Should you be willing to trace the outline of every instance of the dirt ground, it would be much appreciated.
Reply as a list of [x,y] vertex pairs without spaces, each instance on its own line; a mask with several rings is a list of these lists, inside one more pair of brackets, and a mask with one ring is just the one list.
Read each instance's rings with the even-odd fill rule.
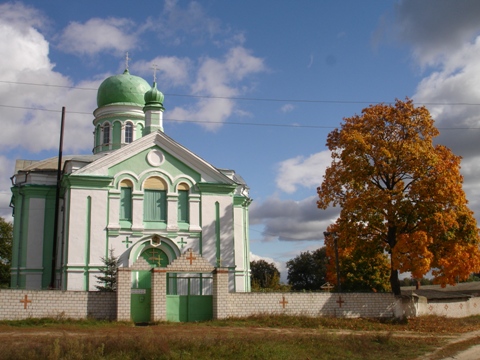
[[[480,360],[480,345],[474,345],[470,346],[451,356],[443,358],[442,360],[448,360],[452,359],[459,360]],[[446,347],[480,337],[480,331],[477,330],[460,335],[452,339],[443,347],[430,354],[428,354],[420,359],[418,360],[424,360],[431,359],[435,355],[439,353]]]
[[[217,335],[228,336],[232,336],[242,334],[246,334],[250,335],[255,334],[276,333],[296,335],[303,334],[313,335],[328,332],[334,334],[368,334],[368,331],[330,330],[323,330],[320,332],[316,329],[296,329],[263,327],[215,327],[209,326],[208,329],[203,326],[178,326],[164,325],[160,324],[153,327],[133,327],[115,328],[81,329],[77,328],[73,329],[68,327],[62,328],[26,328],[0,327],[0,344],[7,343],[18,345],[32,344],[37,339],[48,337],[57,338],[55,337],[71,336],[77,338],[91,336],[99,337],[111,335],[115,333],[120,334],[141,334],[147,331],[153,331],[156,333],[167,333],[171,336],[178,337],[185,337],[203,339],[207,330],[209,335],[213,336]],[[397,337],[425,337],[440,336],[446,339],[446,344],[442,347],[415,360],[443,359],[442,360],[452,359],[461,360],[480,360],[480,330],[460,334],[452,335],[443,334],[439,335],[428,333],[398,332],[393,333],[392,336]],[[440,358],[442,350],[456,344],[457,346],[454,354],[448,357]],[[472,339],[474,343],[461,344]]]

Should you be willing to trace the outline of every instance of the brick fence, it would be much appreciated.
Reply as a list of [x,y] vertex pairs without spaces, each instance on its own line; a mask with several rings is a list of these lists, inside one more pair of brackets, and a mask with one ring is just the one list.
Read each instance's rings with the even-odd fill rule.
[[152,269],[146,261],[139,261],[130,268],[119,268],[116,293],[48,290],[0,290],[0,320],[14,320],[45,317],[81,319],[90,318],[126,321],[131,320],[131,271],[140,270],[152,270],[151,299],[151,321],[163,321],[167,319],[166,308],[166,278],[169,271],[177,273],[182,271],[191,273],[206,272],[213,273],[212,294],[212,313],[214,319],[223,319],[233,317],[246,317],[259,314],[275,314],[342,317],[352,318],[357,317],[383,318],[394,317],[400,318],[427,315],[437,315],[449,317],[460,317],[480,314],[480,297],[476,295],[463,295],[456,299],[448,298],[427,300],[427,298],[413,293],[408,296],[397,297],[389,293],[230,293],[228,285],[229,271],[225,268],[214,268],[197,254],[185,253],[178,260],[167,267]]
[[61,318],[82,319],[91,318],[116,320],[116,293],[100,292],[66,291],[50,290],[14,290],[6,289],[0,291],[0,320],[19,320],[31,318]]
[[291,315],[343,317],[347,317],[351,318],[360,317],[382,318],[389,317],[402,317],[404,313],[402,298],[396,298],[393,294],[387,293],[270,293],[230,293],[228,296],[227,317],[244,317],[256,314],[282,314]]
[[411,316],[420,316],[433,315],[457,318],[466,317],[474,315],[480,315],[480,296],[462,299],[441,299],[443,300],[435,299],[429,300],[421,295],[417,297],[412,297],[412,300],[414,312]]

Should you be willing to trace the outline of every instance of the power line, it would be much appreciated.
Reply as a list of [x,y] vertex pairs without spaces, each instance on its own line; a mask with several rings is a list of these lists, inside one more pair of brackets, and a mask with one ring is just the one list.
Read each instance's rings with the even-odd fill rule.
[[[251,126],[274,127],[301,128],[326,129],[334,129],[338,126],[307,125],[295,124],[284,124],[262,123],[240,122],[223,122],[203,120],[174,119],[165,118],[164,117],[164,121],[168,121],[182,123],[204,123],[211,124],[232,125]],[[9,108],[26,110],[41,111],[60,113],[62,111],[60,110],[47,109],[31,107],[16,106],[0,104],[0,107],[5,107]],[[480,129],[480,127],[451,127],[445,128],[441,127],[437,127],[437,129],[442,130],[475,130]],[[87,115],[92,116],[91,113],[84,112],[68,111],[68,114],[74,114]]]
[[[228,97],[200,95],[174,94],[164,94],[170,96],[197,98],[207,98],[218,99],[237,100],[256,101],[289,102],[344,104],[393,104],[393,102],[372,102],[360,101],[338,100],[316,100],[294,99],[255,98],[237,97]],[[333,129],[337,127],[333,126],[308,125],[292,124],[253,123],[237,122],[222,122],[203,120],[173,119],[164,118],[165,121],[195,123],[201,123],[229,125],[257,126],[272,127],[304,128],[323,129]],[[49,84],[44,84],[21,82],[17,82],[0,80],[0,83],[5,83],[9,84],[33,86],[42,86],[73,89],[80,90],[97,91],[99,88],[86,88],[70,86]],[[53,112],[58,113],[62,110],[57,110],[34,107],[17,106],[0,104],[0,107],[25,110]],[[473,106],[478,106],[480,103],[423,103],[423,105]],[[471,130],[480,129],[480,127],[452,127],[446,128],[438,127],[439,130]],[[92,115],[92,113],[75,111],[69,111],[68,114]]]
[[[27,110],[43,111],[50,112],[61,112],[61,110],[44,109],[42,108],[28,107],[20,106],[6,105],[0,104],[0,107],[4,107],[16,109]],[[86,114],[91,115],[90,113],[82,112],[71,112],[69,113],[82,114]]]
[[[242,97],[215,96],[211,95],[194,95],[170,93],[164,93],[164,95],[176,97],[199,98],[222,99],[231,100],[254,101],[277,102],[306,103],[344,104],[395,104],[391,101],[384,102],[380,101],[341,100],[324,100],[302,99],[290,99],[268,98]],[[17,82],[0,80],[0,83],[12,84],[16,85],[39,86],[63,88],[78,90],[97,91],[99,88],[91,88],[72,86],[49,84],[43,84],[23,82]],[[480,103],[456,102],[448,103],[450,102],[426,102],[419,105],[433,105],[456,106],[480,106]]]

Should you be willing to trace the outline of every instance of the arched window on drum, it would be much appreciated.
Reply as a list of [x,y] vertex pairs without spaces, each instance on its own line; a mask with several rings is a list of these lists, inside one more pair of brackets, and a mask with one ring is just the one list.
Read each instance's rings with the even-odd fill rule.
[[104,146],[108,146],[110,143],[110,125],[108,122],[103,125],[103,144]]
[[127,122],[125,125],[125,143],[129,144],[129,143],[133,142],[133,123],[131,122]]

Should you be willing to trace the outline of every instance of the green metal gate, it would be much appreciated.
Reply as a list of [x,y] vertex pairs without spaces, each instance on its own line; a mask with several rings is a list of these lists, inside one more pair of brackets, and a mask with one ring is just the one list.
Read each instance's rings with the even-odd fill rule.
[[175,322],[187,322],[211,320],[213,317],[212,279],[211,275],[207,276],[199,275],[193,276],[189,276],[182,274],[175,274],[169,273],[167,276],[167,297],[166,302],[167,320]]
[[[146,270],[140,271],[132,271],[131,294],[131,317],[133,322],[138,323],[143,323],[150,322],[151,308],[151,272]],[[153,267],[166,267],[168,263],[168,257],[162,250],[155,248],[149,248],[142,252],[141,256]]]
[[150,321],[151,305],[151,271],[132,271],[132,278],[131,301],[131,315],[133,323],[145,323]]

